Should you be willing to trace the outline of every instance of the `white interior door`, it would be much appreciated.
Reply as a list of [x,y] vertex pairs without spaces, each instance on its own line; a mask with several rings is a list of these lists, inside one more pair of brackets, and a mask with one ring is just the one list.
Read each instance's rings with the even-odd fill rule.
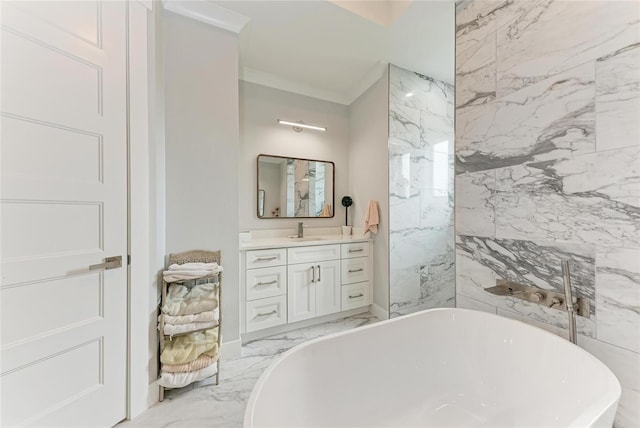
[[71,2],[1,2],[2,21],[1,136],[1,282],[0,287],[2,360],[0,366],[1,410],[0,426],[112,426],[126,416],[126,324],[127,304],[126,267],[103,271],[89,269],[90,265],[101,263],[105,257],[120,256],[126,266],[127,227],[126,218],[126,3],[122,1],[85,1]]

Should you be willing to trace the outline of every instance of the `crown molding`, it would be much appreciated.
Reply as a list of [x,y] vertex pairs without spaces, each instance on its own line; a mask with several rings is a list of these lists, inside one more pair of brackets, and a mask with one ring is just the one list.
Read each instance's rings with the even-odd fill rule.
[[301,95],[349,106],[376,82],[383,76],[388,67],[388,63],[380,61],[358,81],[360,82],[346,94],[318,88],[307,84],[288,79],[269,73],[259,70],[247,67],[241,67],[239,75],[240,80],[257,84]]
[[250,18],[235,12],[216,5],[209,1],[187,0],[163,0],[162,2],[164,9],[201,22],[213,26],[238,34]]
[[254,83],[273,88],[306,96],[327,101],[345,105],[349,105],[348,98],[341,94],[331,91],[322,89],[303,83],[297,81],[291,80],[263,71],[247,67],[241,67],[239,78],[244,81]]

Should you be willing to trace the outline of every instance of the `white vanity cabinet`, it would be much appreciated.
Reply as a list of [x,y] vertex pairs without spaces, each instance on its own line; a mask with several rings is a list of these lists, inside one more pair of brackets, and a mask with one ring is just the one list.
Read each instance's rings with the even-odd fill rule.
[[286,249],[268,249],[262,250],[247,251],[246,256],[245,287],[244,291],[245,301],[245,330],[249,332],[282,325],[287,323],[287,311],[286,302],[287,298],[286,257]]
[[366,242],[360,242],[356,243],[342,244],[341,249],[341,306],[343,311],[368,305],[372,303],[372,272],[370,243]]
[[300,321],[333,313],[340,312],[341,308],[340,255],[340,245],[323,245],[305,247],[289,248],[287,259],[298,263],[288,264],[287,272],[288,286],[288,314],[289,322]]
[[262,249],[255,244],[241,253],[241,280],[243,284],[241,294],[242,334],[251,333],[250,338],[260,337],[313,324],[315,318],[322,322],[365,311],[372,302],[372,272],[373,242],[369,239],[356,240],[337,237],[333,239],[323,238],[305,245],[299,243],[277,247],[267,242]]

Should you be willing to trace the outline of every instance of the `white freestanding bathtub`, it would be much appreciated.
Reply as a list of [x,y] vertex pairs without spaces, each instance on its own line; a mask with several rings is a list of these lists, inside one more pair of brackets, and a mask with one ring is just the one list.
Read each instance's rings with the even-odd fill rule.
[[583,427],[611,427],[621,392],[619,381],[606,366],[586,351],[555,335],[524,323],[481,312],[459,309],[433,309],[306,342],[286,352],[264,372],[252,391],[245,414],[244,427]]

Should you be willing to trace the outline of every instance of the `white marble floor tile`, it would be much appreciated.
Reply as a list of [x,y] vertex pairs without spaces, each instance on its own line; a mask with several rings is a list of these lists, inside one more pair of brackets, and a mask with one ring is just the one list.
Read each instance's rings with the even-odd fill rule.
[[185,388],[167,391],[164,401],[155,405],[133,420],[119,424],[117,428],[126,428],[143,427],[147,428],[196,427],[205,427],[230,428],[242,426],[246,403],[253,387],[262,373],[280,354],[301,343],[321,336],[351,329],[379,321],[376,317],[369,313],[365,313],[346,318],[271,336],[243,344],[240,358],[222,363],[220,384],[216,386],[214,377]]

